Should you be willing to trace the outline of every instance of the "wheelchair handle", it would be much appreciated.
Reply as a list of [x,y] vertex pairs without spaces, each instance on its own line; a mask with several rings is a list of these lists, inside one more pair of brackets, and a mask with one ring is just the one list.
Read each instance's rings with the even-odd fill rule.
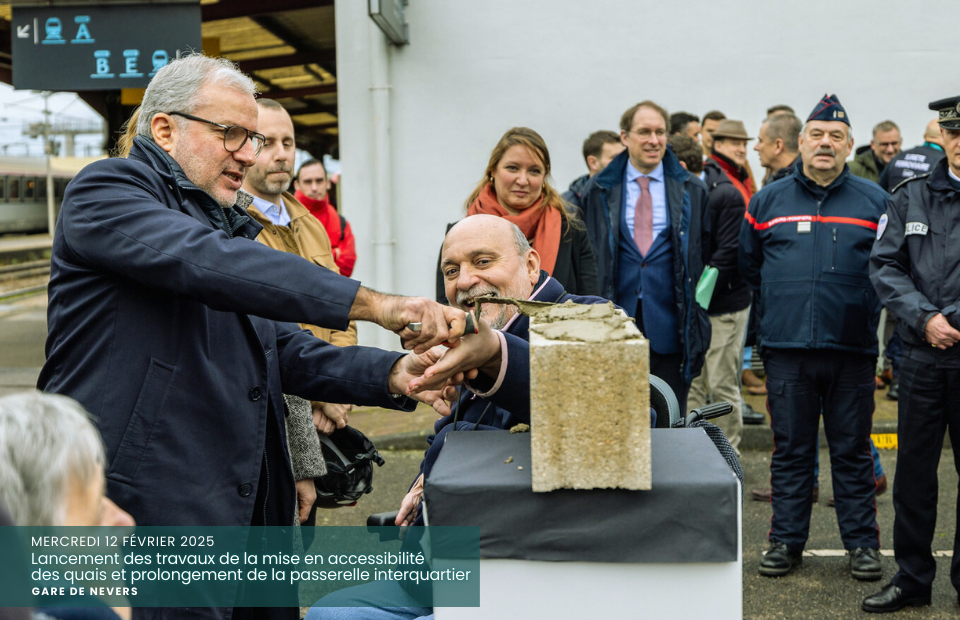
[[693,410],[687,415],[685,419],[678,420],[674,425],[675,428],[689,427],[697,421],[714,419],[728,414],[733,411],[733,406],[730,402],[722,401]]

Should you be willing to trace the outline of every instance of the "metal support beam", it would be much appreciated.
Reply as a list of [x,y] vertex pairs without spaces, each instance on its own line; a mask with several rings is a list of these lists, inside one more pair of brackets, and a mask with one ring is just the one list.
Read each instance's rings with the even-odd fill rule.
[[206,22],[241,17],[250,17],[258,15],[303,9],[333,6],[334,0],[271,0],[267,2],[260,0],[229,0],[231,1],[201,5],[202,22]]
[[[261,15],[252,18],[259,26],[278,38],[290,45],[302,38],[292,31],[271,15]],[[335,62],[329,61],[318,63],[326,71],[335,77],[336,75],[336,69]],[[312,46],[297,47],[297,52],[320,51]]]
[[[299,98],[310,96],[329,94],[335,94],[337,91],[337,84],[325,85],[295,89],[277,90],[273,90],[261,94],[260,97],[272,99]],[[257,80],[265,81],[258,76]]]
[[305,105],[292,111],[288,110],[293,116],[321,113],[326,113],[335,116],[339,115],[337,105],[332,105],[316,103],[311,101],[299,100],[297,102]]
[[327,50],[323,51],[316,51],[300,52],[292,54],[240,61],[237,63],[242,71],[247,74],[257,71],[299,65],[318,64],[322,65],[328,62],[335,62],[336,54],[335,50]]
[[136,106],[129,106],[121,104],[120,91],[83,91],[76,94],[105,119],[107,124],[104,148],[105,153],[111,152],[115,149],[123,125],[129,118]]

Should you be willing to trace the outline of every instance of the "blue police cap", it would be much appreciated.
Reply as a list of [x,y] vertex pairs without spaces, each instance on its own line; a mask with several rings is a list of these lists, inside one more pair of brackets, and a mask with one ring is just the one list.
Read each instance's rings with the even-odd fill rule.
[[825,94],[815,107],[807,119],[807,122],[815,120],[828,121],[840,121],[850,126],[848,115],[836,95],[829,95]]

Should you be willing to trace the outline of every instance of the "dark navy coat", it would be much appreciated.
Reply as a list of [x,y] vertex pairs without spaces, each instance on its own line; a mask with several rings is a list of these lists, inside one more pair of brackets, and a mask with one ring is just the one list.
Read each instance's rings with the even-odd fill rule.
[[877,229],[889,195],[873,182],[852,175],[846,165],[840,176],[826,188],[820,187],[805,175],[800,161],[791,175],[766,186],[751,199],[740,234],[740,269],[743,277],[752,288],[760,290],[759,307],[761,341],[764,347],[779,349],[834,349],[874,355],[878,353],[877,330],[881,306],[869,278],[868,265]]
[[890,193],[904,180],[931,172],[937,163],[945,157],[943,148],[939,144],[928,142],[924,144],[901,152],[894,157],[884,168],[880,175],[879,182],[880,186]]
[[917,176],[903,182],[895,191],[886,214],[887,221],[873,249],[871,260],[871,278],[882,302],[897,319],[898,331],[905,345],[905,355],[926,363],[934,363],[953,368],[960,366],[960,347],[950,347],[944,351],[931,347],[925,338],[925,326],[932,317],[940,312],[955,329],[960,328],[960,192],[951,185],[948,175],[948,161],[941,157],[930,174]]
[[[106,447],[108,495],[142,525],[250,525],[256,496],[267,425],[284,433],[282,391],[315,400],[396,407],[387,390],[387,373],[400,354],[359,347],[339,348],[320,341],[293,323],[302,322],[343,330],[359,284],[289,253],[275,251],[254,241],[261,226],[235,212],[228,233],[214,223],[225,214],[208,195],[195,187],[168,155],[151,142],[138,138],[129,159],[104,159],[85,168],[69,183],[56,228],[52,253],[46,360],[37,387],[74,398],[95,416]],[[295,504],[294,482],[285,444],[271,450],[287,457],[287,462],[269,464],[269,480],[292,516]]]
[[[704,269],[703,249],[707,241],[707,228],[705,222],[707,211],[707,188],[701,180],[684,169],[669,148],[663,160],[666,197],[669,212],[671,241],[674,255],[673,292],[681,350],[684,356],[683,375],[688,384],[700,372],[705,354],[710,345],[711,327],[706,311],[695,302],[695,289]],[[593,176],[584,190],[582,200],[584,219],[595,255],[600,282],[600,294],[632,312],[628,300],[617,299],[616,291],[619,275],[619,255],[618,248],[623,197],[623,180],[630,153],[623,151],[604,170]]]

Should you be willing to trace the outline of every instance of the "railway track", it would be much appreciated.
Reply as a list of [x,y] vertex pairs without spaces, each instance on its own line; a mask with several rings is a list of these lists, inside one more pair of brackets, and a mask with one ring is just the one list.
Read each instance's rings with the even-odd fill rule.
[[0,300],[6,299],[23,295],[39,293],[46,290],[49,279],[50,267],[49,260],[37,260],[11,265],[0,266]]

